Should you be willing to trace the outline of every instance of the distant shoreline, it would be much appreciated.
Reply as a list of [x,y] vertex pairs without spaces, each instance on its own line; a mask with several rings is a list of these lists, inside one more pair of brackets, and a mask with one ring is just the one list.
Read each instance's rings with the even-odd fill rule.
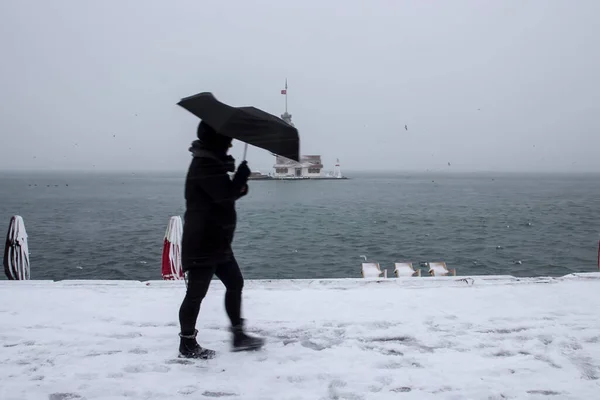
[[[346,170],[344,176],[348,178],[357,177],[375,177],[382,178],[386,177],[417,176],[454,177],[475,177],[479,176],[484,177],[497,177],[538,176],[542,177],[551,176],[559,176],[600,177],[600,171],[581,172],[577,171],[570,172],[560,171],[542,171],[538,172],[524,171],[520,172],[510,171],[409,171],[401,170],[395,171],[383,170],[379,171],[371,170]],[[188,170],[61,170],[59,169],[55,170],[47,169],[43,170],[33,169],[0,169],[0,176],[20,176],[43,175],[47,176],[56,175],[70,175],[77,176],[86,175],[107,176],[114,175],[121,176],[125,175],[162,176],[179,176],[184,177]],[[315,180],[327,180],[327,178],[312,179]],[[263,180],[281,180],[277,178]]]

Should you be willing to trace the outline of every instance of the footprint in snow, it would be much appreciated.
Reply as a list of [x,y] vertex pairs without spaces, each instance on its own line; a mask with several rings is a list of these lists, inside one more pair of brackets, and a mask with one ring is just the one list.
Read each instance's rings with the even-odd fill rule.
[[224,392],[216,391],[206,391],[202,393],[203,396],[208,397],[215,397],[213,398],[221,397],[225,397],[238,396],[237,394],[233,393]]
[[78,394],[74,393],[53,393],[49,395],[48,400],[67,400],[84,399],[83,397]]

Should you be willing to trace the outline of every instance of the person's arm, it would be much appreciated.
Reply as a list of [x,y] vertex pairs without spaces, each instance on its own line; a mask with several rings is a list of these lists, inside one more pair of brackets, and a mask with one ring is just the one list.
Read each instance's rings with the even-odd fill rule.
[[241,192],[238,198],[238,199],[248,194],[248,190],[249,190],[248,184],[245,184],[242,188]]
[[243,162],[240,166],[233,179],[231,179],[222,165],[218,161],[208,158],[200,158],[199,161],[200,164],[194,179],[200,188],[208,194],[215,203],[233,202],[239,198],[243,188],[246,184],[249,176],[248,168]]

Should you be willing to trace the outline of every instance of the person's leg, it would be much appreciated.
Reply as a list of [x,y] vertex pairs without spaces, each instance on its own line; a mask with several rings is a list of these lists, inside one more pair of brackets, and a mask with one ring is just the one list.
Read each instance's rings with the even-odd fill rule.
[[230,260],[226,261],[217,265],[215,272],[215,275],[219,278],[226,288],[225,301],[225,308],[232,325],[233,326],[241,325],[241,310],[242,292],[244,284],[244,280],[240,268],[234,256]]
[[214,356],[215,352],[208,349],[204,349],[197,344],[196,337],[197,331],[195,328],[201,304],[208,290],[216,266],[208,266],[206,267],[192,269],[188,273],[188,277],[186,294],[180,308],[179,312],[180,328],[181,328],[180,335],[181,339],[180,344],[180,355],[184,357],[195,358],[210,358]]
[[233,337],[232,347],[233,351],[253,350],[261,348],[264,344],[264,339],[250,336],[244,332],[244,319],[241,318],[241,305],[242,291],[244,283],[243,277],[238,264],[233,256],[231,260],[218,264],[214,274],[222,281],[226,288],[225,303],[226,310],[232,325],[231,330]]
[[179,310],[179,317],[182,335],[190,335],[194,333],[197,320],[201,304],[207,292],[214,273],[214,267],[192,269],[188,273],[188,278],[186,294]]

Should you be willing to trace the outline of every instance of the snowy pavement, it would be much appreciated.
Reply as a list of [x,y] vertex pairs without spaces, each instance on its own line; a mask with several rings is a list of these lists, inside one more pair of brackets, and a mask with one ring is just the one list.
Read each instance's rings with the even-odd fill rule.
[[223,287],[215,280],[200,312],[199,343],[220,352],[216,360],[192,361],[177,359],[178,333],[177,311],[184,293],[183,282],[82,281],[78,282],[0,282],[0,400],[140,399],[355,399],[600,399],[600,274],[584,274],[554,279],[474,278],[428,278],[388,279],[384,281],[354,280],[304,281],[247,281],[243,307],[251,332],[267,337],[267,347],[258,353],[229,353],[229,336],[223,304]]

